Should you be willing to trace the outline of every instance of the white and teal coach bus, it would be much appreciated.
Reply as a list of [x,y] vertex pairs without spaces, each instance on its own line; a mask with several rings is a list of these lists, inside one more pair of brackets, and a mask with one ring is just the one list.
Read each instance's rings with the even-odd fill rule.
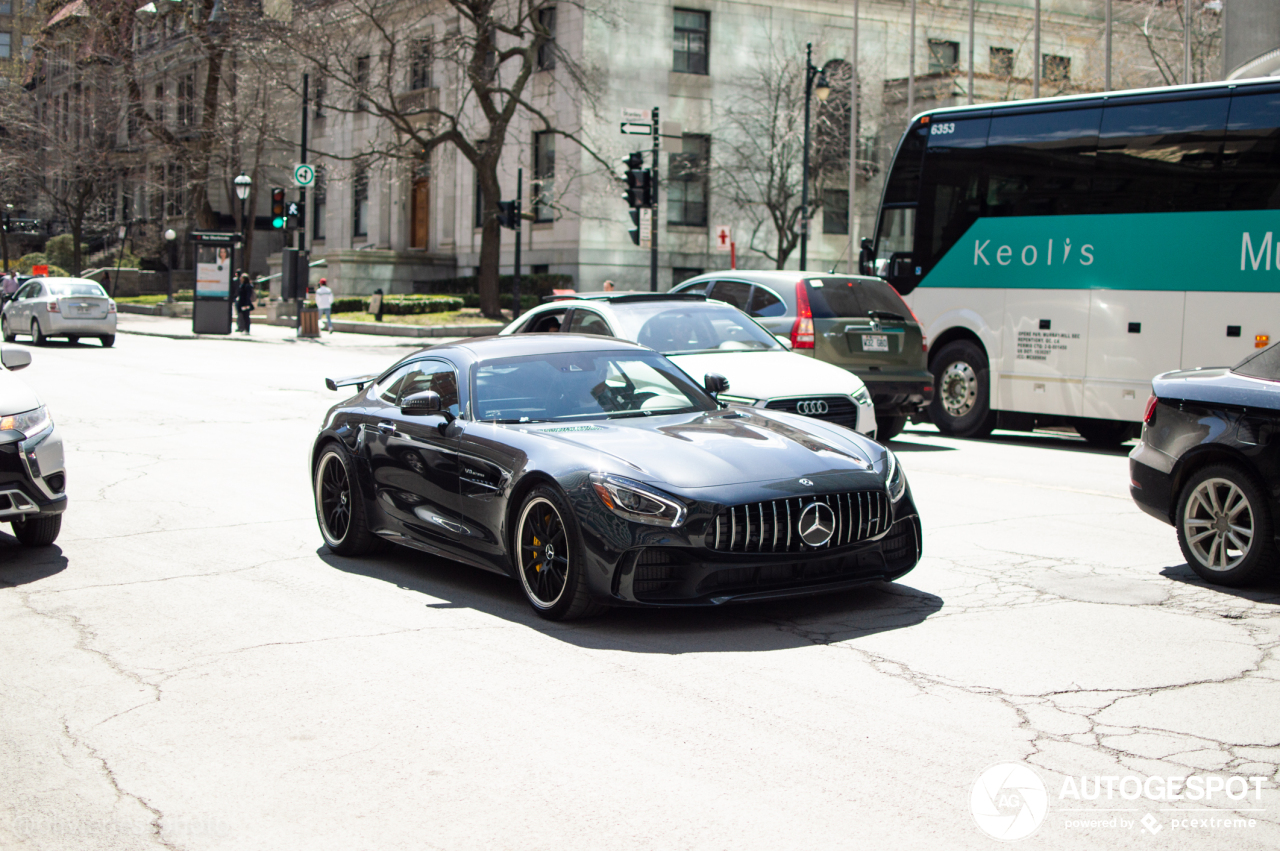
[[981,437],[996,427],[1020,429],[1067,423],[1092,443],[1120,443],[1142,419],[1153,375],[1170,369],[1234,364],[1280,330],[1280,80],[1256,80],[936,110],[915,118],[899,145],[886,185],[874,238],[863,242],[863,273],[879,272],[904,295],[928,334],[936,391],[929,416],[944,433]]

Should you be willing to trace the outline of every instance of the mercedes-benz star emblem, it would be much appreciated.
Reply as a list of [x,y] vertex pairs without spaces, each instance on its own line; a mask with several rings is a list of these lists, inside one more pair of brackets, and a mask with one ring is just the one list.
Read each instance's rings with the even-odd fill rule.
[[813,502],[804,508],[799,517],[799,533],[802,540],[808,545],[815,548],[825,545],[831,538],[835,529],[836,520],[834,512],[829,506],[821,502]]
[[797,413],[809,416],[820,416],[829,413],[829,406],[826,401],[819,399],[817,400],[805,400],[797,403]]
[[810,487],[812,487],[814,483],[810,479],[806,478],[799,479],[799,484]]

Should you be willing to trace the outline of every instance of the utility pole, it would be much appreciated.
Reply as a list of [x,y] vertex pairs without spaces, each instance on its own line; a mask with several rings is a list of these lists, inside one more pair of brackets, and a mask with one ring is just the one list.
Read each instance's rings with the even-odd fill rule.
[[1191,23],[1191,0],[1184,0],[1184,64],[1183,85],[1190,84],[1192,80]]
[[975,33],[975,24],[976,0],[970,0],[969,7],[969,31],[968,54],[968,103],[973,105],[975,97],[974,87]]
[[658,255],[659,245],[658,241],[659,201],[659,180],[660,134],[659,109],[656,105],[652,110],[652,155],[651,202],[651,225],[650,292],[658,292]]
[[[296,272],[297,278],[305,282],[305,286],[298,286],[296,316],[299,330],[301,329],[302,309],[309,286],[309,257],[306,252],[306,188],[299,188],[299,211],[302,215],[296,238],[296,246],[299,250],[297,259],[302,268]],[[304,73],[302,79],[302,102],[300,153],[300,162],[305,164],[307,160],[308,111],[309,99],[309,74]]]
[[916,17],[917,5],[916,0],[911,0],[908,79],[907,106],[907,116],[908,122],[914,115],[915,87],[916,41]]
[[523,167],[517,170],[517,190],[515,208],[515,236],[512,320],[518,318],[521,313],[521,268],[522,264],[521,249],[523,226],[522,204],[523,178]]
[[1033,98],[1040,98],[1041,72],[1041,0],[1035,0],[1034,11],[1034,16],[1033,77]]
[[1105,61],[1104,88],[1108,91],[1112,91],[1112,43],[1113,25],[1112,8],[1113,0],[1106,0],[1105,9]]
[[856,196],[857,182],[857,149],[858,145],[860,77],[858,68],[859,56],[859,0],[853,0],[853,35],[851,57],[851,69],[850,142],[848,188],[848,211],[847,215],[849,236],[848,249],[848,274],[854,274],[858,272],[855,248],[858,244],[858,222]]

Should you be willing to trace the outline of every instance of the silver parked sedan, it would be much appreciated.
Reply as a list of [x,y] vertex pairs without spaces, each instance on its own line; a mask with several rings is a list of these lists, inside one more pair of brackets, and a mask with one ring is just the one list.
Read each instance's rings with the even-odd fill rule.
[[44,277],[28,280],[4,306],[0,319],[0,325],[5,342],[12,342],[21,334],[29,334],[36,345],[42,345],[48,337],[64,337],[75,343],[82,337],[97,337],[105,348],[114,345],[117,325],[116,304],[98,283],[87,279],[63,277]]

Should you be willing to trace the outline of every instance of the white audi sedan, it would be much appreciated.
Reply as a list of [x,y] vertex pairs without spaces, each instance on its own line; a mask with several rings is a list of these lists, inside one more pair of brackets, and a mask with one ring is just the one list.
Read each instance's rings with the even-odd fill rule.
[[81,337],[96,337],[105,348],[114,345],[117,327],[117,306],[98,282],[86,279],[65,277],[38,277],[26,281],[3,307],[0,324],[5,342],[12,342],[20,335],[30,335],[35,345],[43,345],[47,338],[62,337],[75,344]]
[[701,386],[706,374],[719,374],[728,379],[728,390],[717,394],[720,401],[799,414],[835,423],[875,438],[877,428],[872,400],[862,380],[848,370],[791,352],[777,338],[736,307],[695,294],[612,292],[561,297],[536,307],[504,328],[499,334],[564,332],[617,337],[644,345],[667,356]]

